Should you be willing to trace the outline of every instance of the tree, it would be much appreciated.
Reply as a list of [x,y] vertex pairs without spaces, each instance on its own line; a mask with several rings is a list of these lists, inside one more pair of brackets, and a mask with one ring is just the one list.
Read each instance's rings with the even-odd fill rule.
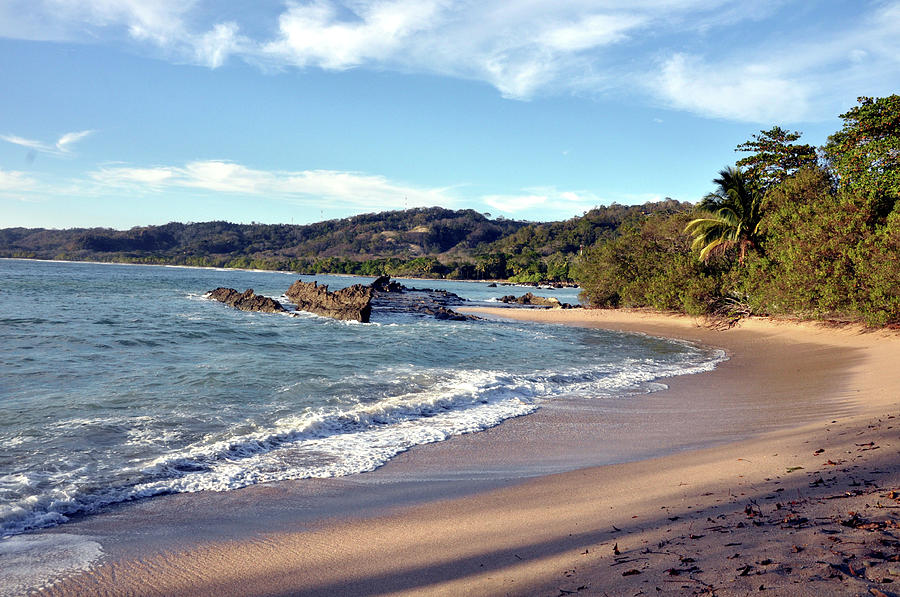
[[852,199],[864,210],[867,224],[874,226],[884,222],[900,196],[900,96],[893,95],[883,98],[859,97],[858,101],[860,105],[841,115],[844,125],[842,129],[829,137],[825,152],[828,162],[847,198]]
[[697,206],[702,215],[686,224],[685,231],[694,237],[691,249],[698,250],[701,261],[707,261],[714,255],[723,254],[736,245],[740,248],[739,263],[743,264],[748,249],[758,246],[762,195],[753,185],[749,184],[739,167],[727,167],[719,172],[719,177],[712,181],[718,186],[716,191],[705,196]]
[[814,166],[817,161],[816,151],[813,146],[806,144],[801,145],[792,143],[800,138],[801,132],[790,132],[775,125],[772,129],[761,131],[750,140],[738,145],[734,151],[741,152],[753,152],[753,154],[737,161],[736,166],[744,169],[745,176],[759,186],[764,193],[794,174],[802,168]]

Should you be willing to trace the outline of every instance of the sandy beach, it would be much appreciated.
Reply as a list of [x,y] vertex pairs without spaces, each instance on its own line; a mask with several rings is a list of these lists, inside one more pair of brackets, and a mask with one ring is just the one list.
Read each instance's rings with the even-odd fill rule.
[[[712,372],[664,380],[669,389],[638,397],[600,414],[574,402],[509,421],[487,431],[409,450],[375,472],[344,480],[287,483],[219,494],[170,496],[125,509],[125,516],[101,515],[66,525],[57,531],[102,537],[131,534],[139,537],[89,570],[62,579],[42,592],[49,595],[597,595],[895,595],[900,590],[900,333],[749,318],[730,330],[713,329],[692,318],[626,311],[478,309],[479,314],[651,334],[723,348],[729,357]],[[239,522],[243,504],[265,519],[258,523]],[[412,474],[419,482],[413,489],[401,483]]]

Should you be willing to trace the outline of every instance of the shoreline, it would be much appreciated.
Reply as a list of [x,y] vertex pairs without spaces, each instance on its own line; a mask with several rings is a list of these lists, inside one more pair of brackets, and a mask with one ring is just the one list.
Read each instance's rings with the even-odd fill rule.
[[[242,268],[231,268],[212,266],[196,266],[175,264],[118,262],[112,261],[68,260],[48,259],[17,257],[0,257],[0,260],[11,260],[35,262],[67,263],[74,264],[84,263],[89,264],[152,267],[162,267],[222,271],[237,271],[257,273],[274,273],[310,277],[321,275],[337,277],[370,278],[377,278],[377,276],[372,276],[338,273],[325,273],[317,274],[302,273],[289,270],[273,270]],[[494,283],[513,287],[534,288],[545,290],[558,290],[562,288],[579,288],[576,284],[555,288],[537,287],[530,284],[510,282],[506,279],[461,279],[439,278],[422,278],[403,276],[397,277],[391,276],[391,279],[398,280],[429,281],[476,283]]]
[[[48,594],[71,595],[142,588],[150,594],[370,594],[384,592],[450,594],[555,594],[648,589],[655,558],[671,564],[672,554],[639,552],[678,536],[682,553],[692,553],[711,540],[758,530],[766,538],[743,554],[772,552],[768,527],[743,524],[724,533],[703,530],[715,516],[745,518],[744,505],[779,489],[806,491],[817,462],[845,451],[864,459],[891,457],[877,464],[897,483],[896,431],[868,428],[874,415],[897,415],[898,372],[891,365],[900,354],[898,334],[752,320],[724,333],[700,327],[692,318],[633,312],[477,309],[489,315],[640,332],[724,347],[732,359],[712,372],[666,379],[670,389],[639,397],[641,409],[623,407],[604,414],[603,423],[613,428],[602,437],[572,437],[573,431],[594,424],[576,404],[510,420],[490,430],[412,449],[378,470],[343,481],[316,483],[294,482],[227,493],[240,495],[173,496],[169,503],[240,508],[268,501],[274,529],[241,526],[233,519],[217,540],[180,544],[165,536],[162,550],[150,549],[115,559],[49,588]],[[716,591],[739,590],[757,577],[724,578],[739,562],[724,559],[722,540],[689,557],[701,571],[684,572],[689,587],[720,586]],[[473,469],[513,471],[517,462],[530,461],[535,449],[550,463],[556,457],[572,468],[526,480],[472,483],[460,493],[457,482]],[[127,533],[143,523],[169,525],[173,508],[159,502],[138,506],[145,518],[130,516],[94,519],[64,525],[60,532],[83,532],[100,538],[118,523]],[[297,519],[298,500],[317,491],[328,497],[364,492],[355,502],[370,507]],[[813,594],[845,594],[847,580],[803,578]],[[750,563],[775,590],[797,589],[789,573],[769,573],[769,565]],[[400,480],[416,470],[433,489],[410,501]],[[660,568],[653,582],[676,595],[685,590]],[[573,452],[592,451],[589,460],[615,463],[585,469],[572,461]],[[854,446],[876,433],[880,453]],[[822,556],[809,547],[791,557],[798,569],[803,558]],[[804,449],[804,442],[819,442],[827,452]],[[637,573],[622,576],[618,568],[633,565]],[[612,542],[626,559],[618,563],[612,551]],[[843,440],[822,430],[842,428]],[[733,388],[730,399],[718,395],[723,387]],[[679,570],[691,568],[675,558]],[[709,428],[718,419],[724,429]],[[340,563],[353,560],[352,570]]]

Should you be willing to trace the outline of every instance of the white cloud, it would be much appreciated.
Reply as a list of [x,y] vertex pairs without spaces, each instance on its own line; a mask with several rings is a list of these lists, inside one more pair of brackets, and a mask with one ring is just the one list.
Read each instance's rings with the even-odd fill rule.
[[449,206],[456,203],[455,198],[440,188],[421,188],[392,181],[383,176],[331,170],[275,171],[253,169],[233,162],[216,160],[190,162],[182,167],[168,166],[145,168],[114,166],[102,168],[89,175],[101,187],[123,187],[157,193],[168,189],[187,189],[252,196],[262,196],[302,202],[325,201],[346,205],[369,208],[374,206],[385,209],[436,205]]
[[195,55],[198,62],[213,68],[217,68],[223,65],[229,56],[240,49],[242,39],[237,35],[238,27],[234,22],[216,24],[209,32],[198,37],[195,43]]
[[287,9],[279,18],[279,38],[264,45],[261,52],[266,56],[298,66],[313,65],[328,69],[345,69],[369,61],[385,60],[406,45],[407,40],[416,33],[431,28],[442,4],[433,0],[401,0],[355,3],[351,18],[345,17],[337,4],[326,0],[315,0],[307,3],[288,2]]
[[51,153],[55,152],[54,148],[50,147],[43,143],[38,141],[32,140],[14,135],[0,135],[0,139],[8,142],[14,144],[34,150]]
[[[543,94],[616,94],[628,98],[641,89],[644,101],[709,117],[768,123],[830,117],[859,94],[894,93],[900,73],[900,1],[828,6],[786,32],[783,16],[801,0],[758,0],[749,11],[746,3],[735,0],[569,0],[562,2],[483,0],[289,0],[260,27],[254,14],[255,38],[237,18],[223,22],[220,9],[210,0],[10,0],[0,3],[0,36],[27,39],[138,43],[167,58],[217,68],[234,56],[268,68],[374,69],[440,75],[485,82],[508,98],[526,100]],[[840,15],[840,27],[828,22],[829,14]]]
[[0,192],[21,191],[26,191],[31,190],[37,185],[36,181],[23,172],[19,171],[0,170]]
[[544,213],[562,213],[567,214],[585,211],[600,203],[599,198],[594,194],[583,191],[562,191],[554,187],[535,187],[524,189],[522,194],[492,195],[482,196],[482,201],[493,208],[505,213],[519,215],[539,209]]
[[47,154],[60,156],[71,153],[71,146],[94,132],[90,130],[65,133],[52,146],[43,142],[29,139],[14,135],[0,135],[0,139],[4,140],[10,143]]
[[661,74],[657,82],[660,94],[674,107],[712,117],[754,122],[795,121],[805,118],[809,107],[809,89],[784,76],[774,66],[765,64],[733,65],[726,69],[720,64],[713,67],[694,57],[678,53],[664,63]]
[[545,46],[552,49],[566,52],[579,51],[623,41],[627,38],[628,32],[646,23],[647,17],[626,14],[620,15],[597,14],[587,16],[577,21],[563,25],[549,28],[541,34],[540,43]]
[[75,143],[83,139],[95,131],[89,130],[85,130],[83,131],[66,133],[59,138],[56,143],[56,148],[61,152],[66,153],[70,151],[69,147]]

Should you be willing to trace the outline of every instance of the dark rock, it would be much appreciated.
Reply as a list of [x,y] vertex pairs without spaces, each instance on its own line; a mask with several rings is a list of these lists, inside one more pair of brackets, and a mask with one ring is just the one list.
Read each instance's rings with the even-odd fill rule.
[[255,295],[252,289],[247,289],[244,293],[240,293],[234,289],[220,287],[207,293],[207,297],[224,303],[232,307],[245,311],[254,311],[270,313],[282,312],[286,311],[282,305],[277,301],[273,299],[259,295]]
[[425,314],[433,315],[437,320],[452,320],[456,321],[475,320],[481,319],[472,315],[462,314],[447,308],[438,306],[439,307],[425,307],[418,312]]
[[358,284],[333,292],[327,291],[327,285],[319,286],[314,282],[309,283],[298,280],[284,294],[301,310],[340,320],[354,320],[365,323],[369,322],[371,311],[371,303],[374,291],[372,287]]
[[391,282],[390,277],[385,275],[379,277],[369,285],[374,290],[380,292],[402,292],[406,288],[398,282]]
[[487,287],[492,288],[496,288],[497,286],[497,284],[495,283],[491,283],[487,285],[489,286]]
[[563,307],[559,300],[554,297],[543,297],[537,296],[530,292],[529,292],[519,297],[512,295],[502,296],[499,300],[504,303],[546,307],[551,308],[563,308]]
[[372,302],[372,308],[377,313],[409,313],[435,317],[441,320],[476,320],[481,318],[471,315],[463,315],[452,310],[447,306],[464,304],[466,300],[453,293],[445,290],[426,288],[408,288],[396,282],[388,282],[388,276],[382,276],[374,281],[370,286],[374,291]]

